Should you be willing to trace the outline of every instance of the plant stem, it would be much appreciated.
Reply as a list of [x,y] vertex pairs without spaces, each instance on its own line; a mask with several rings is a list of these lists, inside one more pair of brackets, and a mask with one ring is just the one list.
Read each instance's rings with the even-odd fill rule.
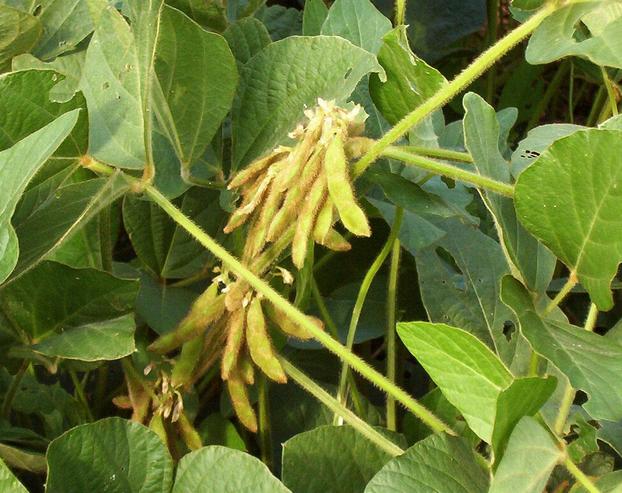
[[[346,348],[351,352],[354,344],[357,327],[365,300],[374,278],[390,253],[394,243],[399,233],[403,216],[403,208],[397,207],[395,212],[395,216],[388,239],[382,249],[366,273],[361,284],[355,303],[352,314],[346,340]],[[337,393],[337,400],[342,403],[345,403],[346,386],[348,378],[349,364],[343,360]]]
[[84,407],[89,421],[94,421],[94,418],[90,409],[90,407],[84,391],[83,384],[79,379],[75,370],[71,369],[68,372],[73,383],[75,391],[79,401],[81,402]]
[[513,186],[473,172],[468,171],[460,168],[403,151],[401,147],[391,146],[382,151],[382,156],[398,160],[410,165],[414,165],[438,175],[442,175],[447,177],[474,185],[500,194],[512,198],[514,193],[514,188]]
[[406,11],[406,0],[395,0],[395,26],[405,25]]
[[606,105],[606,90],[602,87],[600,87],[597,92],[594,98],[591,109],[586,122],[586,126],[593,127],[597,122],[604,102]]
[[566,468],[583,487],[590,493],[601,493],[601,491],[585,473],[579,469],[577,465],[574,464],[570,458],[567,455],[564,460],[564,465]]
[[544,113],[552,98],[557,94],[562,83],[570,68],[568,61],[562,61],[559,66],[553,78],[547,86],[547,88],[543,96],[541,97],[533,111],[530,119],[527,125],[527,130],[530,130],[536,126],[537,126],[543,113]]
[[575,69],[574,62],[570,59],[570,75],[569,79],[568,106],[568,116],[570,124],[574,124],[574,116],[575,100],[574,102],[575,90],[574,77]]
[[259,439],[261,455],[261,459],[268,468],[272,467],[273,460],[272,456],[271,435],[269,412],[268,385],[265,376],[259,376],[258,387],[258,403],[259,425]]
[[280,361],[287,374],[301,387],[316,398],[332,411],[336,414],[340,415],[347,423],[371,441],[391,455],[395,456],[403,454],[404,450],[386,438],[367,423],[344,406],[304,373],[283,357],[281,357]]
[[612,83],[607,73],[606,68],[601,66],[600,68],[604,83],[606,89],[610,107],[611,113],[614,117],[618,115],[618,107],[614,88]]
[[557,9],[556,2],[547,2],[544,6],[523,23],[481,54],[478,58],[449,83],[413,111],[407,115],[370,148],[354,166],[354,176],[359,176],[382,154],[384,150],[399,139],[432,112],[442,107],[460,93],[517,44],[532,33],[545,18]]
[[10,384],[5,394],[2,406],[1,414],[2,418],[7,419],[10,417],[11,410],[14,398],[16,394],[20,384],[28,368],[29,364],[25,359],[21,365],[19,369],[15,375],[12,379]]
[[337,340],[339,339],[338,329],[328,310],[323,298],[319,290],[315,276],[311,276],[311,285],[313,297],[317,307],[324,322],[328,328],[332,336]]
[[[387,332],[386,336],[387,352],[387,367],[386,369],[387,377],[391,382],[396,383],[396,346],[396,329],[395,331],[397,304],[397,294],[399,271],[399,265],[401,249],[400,241],[396,238],[393,244],[388,285],[387,302]],[[397,431],[397,417],[395,400],[391,396],[387,396],[386,407],[386,422],[388,430]]]
[[406,145],[404,146],[399,146],[399,148],[418,155],[428,157],[449,160],[459,162],[470,163],[474,162],[472,157],[469,153],[449,150],[448,149],[413,146]]
[[546,316],[550,314],[563,300],[571,291],[575,286],[577,284],[578,280],[575,273],[571,272],[566,282],[562,288],[553,299],[549,303],[545,309],[542,315]]

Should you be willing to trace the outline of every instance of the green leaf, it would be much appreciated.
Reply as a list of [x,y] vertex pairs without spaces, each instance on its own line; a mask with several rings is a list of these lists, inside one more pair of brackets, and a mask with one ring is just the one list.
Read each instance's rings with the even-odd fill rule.
[[3,69],[10,61],[12,57],[24,53],[29,52],[37,42],[42,32],[42,26],[38,19],[32,15],[6,5],[0,5],[0,69]]
[[503,301],[512,308],[519,320],[521,332],[529,342],[536,353],[549,360],[567,376],[573,387],[583,390],[589,395],[589,401],[582,405],[593,418],[615,421],[622,419],[622,381],[619,377],[622,373],[622,347],[610,339],[558,320],[544,319],[539,315],[529,294],[518,281],[508,276],[503,279],[501,296]]
[[597,65],[622,68],[622,54],[618,48],[617,42],[622,36],[622,12],[619,1],[599,0],[594,0],[586,2],[572,3],[560,8],[546,18],[539,26],[531,37],[525,55],[528,62],[534,64],[542,64],[551,62],[567,56],[579,56],[588,60]]
[[172,484],[173,466],[171,458],[165,446],[157,435],[152,431],[139,424],[118,418],[109,418],[92,423],[76,427],[55,440],[50,445],[47,452],[48,466],[47,493],[66,493],[70,491],[101,491],[103,486],[109,493],[169,493]]
[[[618,471],[611,472],[599,478],[595,481],[595,485],[599,488],[600,493],[620,493],[622,490],[622,470],[616,470]],[[588,493],[588,490],[583,487],[584,486],[580,486],[572,493]]]
[[557,462],[562,459],[562,453],[551,437],[536,420],[530,417],[524,417],[516,426],[511,436],[504,456],[493,478],[489,493],[541,493],[544,489],[551,473]]
[[209,493],[213,492],[224,493],[286,493],[291,491],[276,479],[262,462],[246,453],[221,446],[207,446],[184,456],[178,465],[175,482],[172,493]]
[[515,189],[515,204],[518,217],[527,229],[538,238],[574,272],[599,309],[605,311],[613,306],[610,284],[622,259],[622,162],[619,158],[622,153],[622,132],[607,130],[592,129],[578,132],[556,141],[530,166],[520,174]]
[[166,0],[166,3],[185,13],[189,17],[202,26],[218,32],[222,32],[227,28],[228,22],[226,14],[226,7],[223,6],[222,0]]
[[303,117],[304,106],[316,106],[318,97],[343,103],[351,93],[360,79],[371,71],[382,72],[381,68],[373,55],[338,37],[321,36],[317,37],[293,37],[270,44],[248,62],[242,70],[240,84],[232,113],[233,161],[235,168],[246,164],[284,140],[288,134]]
[[[44,262],[14,282],[4,287],[0,292],[0,307],[5,314],[9,314],[12,324],[30,337],[35,342],[39,342],[47,335],[53,332],[64,334],[78,329],[82,332],[92,325],[94,334],[107,327],[95,322],[110,321],[111,330],[118,330],[121,322],[118,318],[132,311],[138,288],[137,281],[119,279],[105,272],[92,269],[75,269],[53,262]],[[119,348],[128,348],[127,344],[119,344]],[[123,321],[124,328],[128,322]]]
[[328,14],[328,9],[323,0],[306,0],[304,5],[303,18],[303,35],[308,36],[312,36],[319,35],[321,32],[322,26]]
[[238,63],[243,64],[247,62],[258,53],[266,46],[271,43],[271,38],[266,28],[262,22],[253,17],[246,17],[230,25],[223,34],[228,43],[231,50]]
[[321,34],[339,36],[372,53],[377,54],[383,43],[382,38],[392,27],[391,22],[368,0],[336,0],[331,7],[321,29]]
[[42,59],[47,60],[52,59],[64,52],[72,50],[93,31],[98,22],[103,11],[108,5],[108,0],[53,0],[42,2],[40,12],[36,15],[43,27],[42,35],[32,53]]
[[412,492],[425,493],[446,493],[450,492],[473,493],[480,493],[487,490],[488,480],[486,473],[482,467],[477,463],[474,452],[464,439],[445,435],[433,435],[417,443],[403,454],[389,462],[374,476],[365,489],[364,493],[408,493]]
[[39,474],[44,474],[46,470],[46,462],[45,457],[43,454],[26,451],[19,448],[0,443],[0,458],[7,464],[12,467]]
[[378,60],[386,72],[386,81],[384,82],[375,74],[370,77],[370,90],[374,102],[381,111],[384,117],[392,124],[396,123],[447,84],[445,77],[438,71],[416,56],[411,50],[408,44],[405,27],[401,26],[394,29],[384,36],[382,46],[378,54]]
[[4,493],[28,493],[27,489],[20,483],[10,470],[4,463],[0,458],[0,490]]
[[74,110],[61,116],[46,126],[21,140],[10,148],[0,152],[0,282],[4,281],[12,272],[17,262],[19,250],[17,236],[10,221],[18,201],[31,178],[67,137],[77,122],[78,116],[78,110]]
[[235,60],[224,38],[218,34],[207,32],[181,12],[166,6],[162,12],[156,56],[155,71],[158,78],[163,98],[161,106],[155,108],[161,124],[175,148],[183,168],[188,167],[205,152],[208,145],[230,109],[238,80]]
[[285,485],[291,489],[293,493],[360,493],[372,478],[392,457],[349,426],[322,426],[295,436],[283,444],[282,479]]
[[[212,256],[154,203],[130,196],[127,196],[124,202],[123,211],[124,224],[139,258],[151,273],[157,277],[166,278],[185,278],[200,271]],[[218,194],[212,191],[201,189],[192,189],[184,195],[181,200],[176,201],[182,211],[211,235],[217,235],[223,227],[223,219],[218,202]]]
[[505,389],[499,394],[496,407],[496,416],[492,438],[492,444],[495,462],[498,463],[502,456],[508,440],[514,428],[523,416],[534,416],[548,400],[555,390],[558,380],[554,377],[541,378],[537,377],[517,378]]
[[512,376],[508,370],[487,346],[471,334],[461,329],[442,324],[423,322],[411,322],[397,324],[398,334],[407,348],[416,358],[451,403],[460,410],[469,426],[478,436],[491,444],[495,418],[497,402],[500,393],[512,383]]
[[[523,227],[517,219],[512,199],[496,194],[479,191],[487,206],[493,215],[499,236],[502,240],[509,265],[516,277],[520,277],[533,290],[539,293],[545,292],[552,278],[557,259]],[[464,96],[463,103],[466,113],[463,120],[465,143],[467,149],[474,159],[474,165],[478,173],[506,183],[510,182],[510,166],[499,151],[500,137],[500,126],[494,109],[475,93],[468,93]]]
[[225,418],[220,413],[216,412],[207,416],[202,422],[198,430],[202,440],[205,445],[222,445],[230,449],[234,449],[242,451],[246,451],[246,445],[235,426],[231,421]]
[[[257,10],[256,16],[266,27],[273,41],[277,41],[288,37],[300,35],[302,30],[302,13],[299,9],[286,7],[276,4],[267,7],[263,7]],[[264,0],[260,3],[266,3]]]

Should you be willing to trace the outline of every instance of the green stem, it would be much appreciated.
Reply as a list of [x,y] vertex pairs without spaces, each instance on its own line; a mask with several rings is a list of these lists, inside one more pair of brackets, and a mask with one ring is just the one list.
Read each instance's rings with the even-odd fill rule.
[[[403,209],[398,207],[395,212],[395,216],[388,239],[382,249],[366,273],[361,284],[354,306],[350,322],[346,340],[346,347],[348,351],[352,351],[354,343],[357,327],[366,297],[373,281],[373,280],[391,251],[394,243],[399,233],[403,216]],[[337,400],[342,403],[345,403],[346,386],[348,378],[349,365],[347,361],[342,361],[342,365],[339,383],[337,393]]]
[[575,103],[574,99],[575,93],[575,85],[574,81],[575,75],[575,69],[574,62],[570,59],[570,74],[569,79],[568,102],[569,100],[568,107],[568,116],[570,124],[574,124],[574,113]]
[[328,328],[333,338],[339,339],[338,329],[328,310],[323,298],[319,290],[315,276],[311,276],[311,282],[312,294],[317,307],[324,322]]
[[447,177],[474,185],[509,197],[513,197],[514,191],[514,186],[460,168],[403,151],[401,147],[391,146],[382,151],[382,156],[402,161],[407,164],[416,166],[438,175],[442,175]]
[[609,102],[611,114],[614,116],[618,116],[618,107],[614,88],[612,83],[607,73],[606,68],[600,67]]
[[12,379],[10,384],[5,394],[2,406],[1,415],[4,419],[8,419],[10,416],[12,406],[14,398],[16,394],[20,384],[28,368],[29,364],[26,360],[24,360],[16,374]]
[[551,82],[548,84],[545,92],[538,102],[532,113],[531,117],[527,125],[527,131],[537,126],[543,113],[545,113],[546,108],[548,107],[551,100],[558,92],[560,87],[570,68],[568,61],[564,61],[559,66]]
[[553,299],[549,303],[545,309],[542,315],[546,316],[550,314],[565,298],[572,290],[578,282],[577,278],[575,274],[571,272],[566,282],[562,288]]
[[403,136],[413,127],[434,111],[442,107],[465,89],[475,80],[516,45],[532,33],[546,17],[557,9],[556,2],[547,2],[542,8],[535,13],[526,21],[508,34],[484,52],[451,82],[443,87],[421,105],[407,115],[370,148],[354,167],[354,176],[359,176],[382,154],[384,150]]
[[606,90],[602,87],[600,87],[597,92],[595,97],[589,114],[586,122],[586,126],[593,127],[597,123],[603,104],[606,104],[606,97],[607,99]]
[[474,161],[472,157],[469,153],[456,151],[440,148],[434,148],[404,145],[406,146],[399,146],[399,148],[417,155],[434,158],[443,159],[459,162],[469,163],[473,163]]
[[406,0],[395,0],[395,25],[398,26],[405,25],[406,11]]
[[71,379],[73,383],[75,391],[79,401],[84,407],[89,421],[94,421],[94,418],[90,409],[90,407],[84,391],[83,384],[78,377],[76,371],[72,369],[68,371]]
[[567,455],[564,460],[564,465],[566,468],[583,487],[590,493],[601,493],[601,491],[586,474],[577,467]]
[[356,415],[350,410],[344,406],[304,373],[287,360],[281,357],[280,361],[287,374],[301,387],[312,395],[321,402],[328,408],[336,414],[340,415],[347,423],[367,438],[392,456],[397,456],[405,453],[402,449],[382,435],[367,423]]
[[259,425],[259,439],[261,455],[261,459],[268,468],[272,467],[273,462],[271,440],[271,432],[269,414],[268,383],[263,375],[259,377],[258,388],[258,403]]
[[99,220],[100,226],[100,248],[102,259],[102,267],[104,271],[112,272],[113,256],[112,231],[111,222],[111,211],[112,205],[105,206],[100,214]]
[[[401,249],[400,241],[396,238],[393,244],[391,256],[391,261],[388,285],[387,306],[387,332],[386,336],[387,352],[387,378],[394,383],[396,383],[396,364],[397,358],[396,333],[397,289],[398,285],[399,265]],[[386,407],[386,418],[387,428],[393,431],[397,431],[397,417],[395,400],[391,396],[387,396]]]

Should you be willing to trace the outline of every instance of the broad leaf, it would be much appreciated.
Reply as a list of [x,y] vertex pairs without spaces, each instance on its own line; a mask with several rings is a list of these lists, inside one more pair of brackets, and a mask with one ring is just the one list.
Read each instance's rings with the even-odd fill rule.
[[411,322],[397,324],[398,334],[407,348],[416,358],[451,403],[460,410],[472,430],[486,442],[491,443],[495,419],[497,400],[501,392],[512,383],[512,376],[508,370],[488,347],[471,334],[461,329],[442,324],[423,322]]
[[391,21],[378,11],[370,0],[336,0],[331,7],[321,29],[321,34],[339,36],[372,53],[377,54],[382,44],[382,38],[391,28]]
[[204,27],[217,32],[221,32],[227,28],[228,21],[227,19],[225,3],[221,0],[166,0],[166,3],[182,11],[200,25]]
[[10,470],[4,463],[0,458],[0,490],[4,493],[27,493],[26,489],[17,479]]
[[622,419],[622,355],[622,347],[610,339],[561,321],[541,318],[537,311],[529,294],[519,282],[508,276],[502,281],[502,300],[513,309],[519,319],[521,332],[530,343],[534,351],[550,361],[566,375],[573,387],[583,390],[589,395],[589,401],[582,405],[593,418],[615,421]]
[[253,17],[246,17],[230,25],[223,34],[228,43],[231,50],[238,63],[243,64],[247,62],[267,45],[271,43],[271,39],[267,30],[261,21]]
[[530,166],[519,175],[515,190],[515,203],[518,217],[527,229],[538,238],[569,267],[589,293],[592,300],[600,310],[609,310],[613,305],[610,284],[622,259],[622,162],[619,158],[622,153],[622,132],[607,130],[591,129],[577,132],[557,141],[550,147]]
[[371,71],[382,72],[381,68],[373,55],[338,37],[321,36],[317,37],[293,37],[270,44],[248,62],[242,70],[239,90],[232,110],[233,163],[236,168],[248,163],[285,139],[288,133],[302,119],[305,106],[316,106],[318,97],[343,103],[351,93],[360,79]]
[[256,458],[243,452],[220,446],[211,446],[202,448],[184,456],[177,467],[175,482],[172,493],[209,493],[213,492],[224,493],[284,493],[291,492],[278,479],[274,477],[266,466]]
[[212,138],[230,109],[237,84],[238,77],[235,60],[224,38],[217,34],[206,31],[182,13],[167,6],[162,12],[156,56],[155,70],[163,95],[162,107],[155,108],[161,124],[175,148],[183,167],[187,168],[203,154]]
[[283,482],[294,493],[327,493],[331,492],[348,493],[359,493],[379,469],[390,460],[391,456],[379,448],[352,428],[345,426],[323,426],[295,436],[283,444],[282,477]]
[[384,117],[392,124],[396,123],[442,88],[447,82],[443,75],[413,53],[408,44],[405,27],[397,27],[384,36],[383,43],[378,56],[378,60],[386,72],[386,82],[384,82],[375,74],[370,77],[370,91],[374,102],[381,111]]
[[[533,290],[539,293],[545,292],[552,278],[556,262],[555,256],[533,237],[518,221],[512,200],[494,193],[480,191],[488,208],[493,215],[499,236],[503,244],[509,266],[516,277],[520,277]],[[465,142],[466,147],[474,159],[474,165],[478,173],[506,183],[511,182],[510,166],[499,150],[500,140],[500,126],[494,109],[475,93],[468,93],[464,96],[463,103],[466,113],[463,121]]]
[[319,35],[321,32],[322,26],[328,14],[328,9],[323,0],[307,0],[304,5],[303,20],[303,35],[310,36]]
[[281,40],[289,37],[302,35],[302,12],[296,8],[285,7],[281,5],[276,4],[269,6],[265,6],[257,10],[256,16],[266,27],[273,41]]
[[16,265],[19,253],[18,241],[15,231],[10,223],[15,208],[27,184],[37,171],[56,150],[69,134],[77,122],[78,116],[78,110],[74,110],[61,116],[46,126],[23,139],[10,148],[0,152],[0,282],[4,281],[11,273]]
[[534,418],[524,417],[517,425],[511,436],[504,456],[493,478],[489,493],[540,493],[544,490],[550,475],[557,462],[562,459],[562,452],[550,436]]
[[172,484],[173,464],[166,447],[155,433],[139,424],[118,418],[109,418],[74,428],[52,442],[47,451],[48,466],[47,493],[66,493],[70,491],[101,491],[103,486],[109,493],[169,493]]
[[42,32],[42,26],[38,19],[32,15],[7,5],[0,5],[0,69],[4,68],[14,56],[30,51],[37,42]]
[[618,0],[592,0],[592,1],[572,3],[562,7],[546,18],[539,26],[531,37],[525,55],[528,62],[534,64],[548,63],[567,56],[579,56],[585,58],[598,65],[622,68],[622,55],[619,49],[618,41],[622,36],[622,2]]

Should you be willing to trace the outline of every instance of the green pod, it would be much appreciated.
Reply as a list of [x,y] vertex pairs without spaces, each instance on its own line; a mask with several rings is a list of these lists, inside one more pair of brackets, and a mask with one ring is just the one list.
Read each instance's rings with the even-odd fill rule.
[[347,158],[351,160],[360,158],[364,154],[368,151],[375,142],[375,140],[369,138],[363,137],[355,137],[347,139],[347,140],[344,146],[344,150]]
[[222,357],[221,370],[221,376],[223,380],[227,380],[231,372],[236,368],[241,347],[242,347],[244,338],[244,329],[246,318],[246,308],[241,308],[230,314],[227,324],[227,338]]
[[[294,322],[285,314],[271,303],[267,303],[264,307],[265,312],[268,318],[288,336],[302,340],[308,340],[313,338],[313,335],[307,330]],[[324,326],[320,320],[312,316],[308,316],[309,320],[323,330]]]
[[197,450],[203,447],[201,438],[199,434],[186,415],[185,412],[182,412],[179,417],[176,423],[180,436],[183,441],[187,446],[191,450]]
[[334,205],[329,196],[327,196],[317,216],[316,222],[314,227],[313,236],[315,243],[323,244],[332,226],[334,217]]
[[285,383],[287,379],[286,375],[277,357],[274,352],[270,338],[268,334],[265,318],[263,312],[261,301],[258,297],[254,297],[250,304],[247,312],[246,333],[246,342],[251,357],[253,361],[268,377],[277,382],[281,383]]
[[289,165],[281,174],[278,180],[279,188],[281,192],[288,189],[299,179],[300,173],[304,168],[306,164],[309,160],[321,135],[321,126],[316,124],[313,128],[309,127],[306,130],[303,138],[294,148],[287,159]]
[[162,415],[157,413],[152,416],[149,424],[149,428],[156,433],[163,443],[168,446],[168,438],[167,433]]
[[193,304],[190,311],[179,324],[175,330],[161,336],[147,348],[151,351],[162,354],[172,351],[186,342],[202,334],[208,327],[213,322],[221,317],[224,312],[225,306],[225,296],[218,293],[218,283],[214,282],[197,299]]
[[239,374],[234,371],[226,382],[227,388],[233,408],[238,418],[243,425],[252,432],[256,433],[258,428],[256,415],[249,398],[245,383],[244,383]]
[[343,252],[351,250],[351,244],[339,233],[334,229],[331,228],[328,233],[323,244],[325,246],[330,250]]
[[279,148],[279,149],[262,158],[257,159],[235,175],[230,182],[227,188],[230,190],[242,186],[258,176],[275,162],[285,157],[290,150],[289,148]]
[[244,298],[248,292],[250,287],[245,281],[239,280],[230,285],[225,295],[225,303],[226,309],[230,312],[234,312],[241,308],[243,303]]
[[313,184],[308,194],[305,198],[299,216],[292,244],[292,260],[295,266],[300,270],[304,265],[309,242],[316,220],[320,208],[326,196],[326,180],[324,174],[320,173]]
[[238,372],[243,380],[247,385],[253,385],[255,381],[255,370],[252,362],[247,352],[243,351],[239,356],[238,365]]
[[332,200],[339,214],[341,221],[347,229],[357,236],[370,236],[371,232],[368,221],[363,211],[356,202],[353,189],[349,179],[348,166],[341,135],[337,134],[329,143],[324,161],[324,167],[326,174],[329,193]]
[[203,333],[195,338],[188,341],[183,344],[180,354],[174,364],[171,376],[171,383],[174,388],[187,385],[192,380],[192,376],[203,351],[205,338]]
[[245,195],[241,205],[233,212],[223,230],[225,233],[229,233],[246,222],[250,216],[261,204],[266,191],[268,188],[274,177],[273,173],[268,172],[264,177],[259,179],[257,184],[254,184],[252,188]]

